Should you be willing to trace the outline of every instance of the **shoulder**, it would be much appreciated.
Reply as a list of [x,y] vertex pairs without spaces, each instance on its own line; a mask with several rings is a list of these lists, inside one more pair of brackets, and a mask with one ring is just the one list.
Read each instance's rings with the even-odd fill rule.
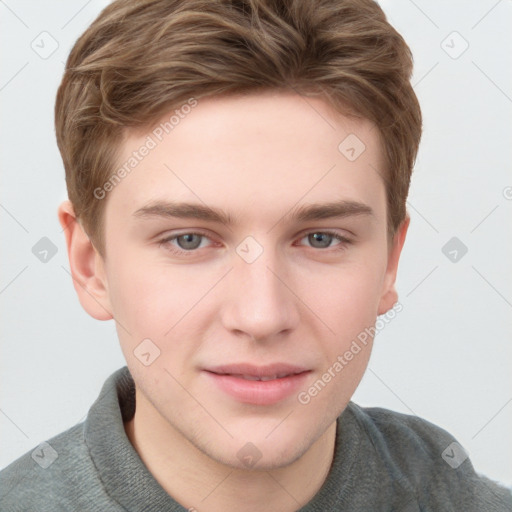
[[[100,510],[90,494],[91,488],[99,489],[95,484],[92,488],[91,483],[98,484],[98,478],[83,437],[83,424],[78,424],[73,427],[36,446],[7,466],[0,473],[0,509],[4,512],[19,512],[33,510],[53,512],[63,510]],[[100,497],[96,491],[96,499]]]
[[442,428],[419,417],[400,413],[386,409],[374,407],[363,408],[351,402],[350,407],[351,411],[369,436],[374,440],[385,442],[382,448],[395,458],[402,464],[413,463],[411,455],[416,455],[423,464],[427,461],[438,463],[442,453],[451,443],[456,442],[454,437]]
[[358,422],[372,451],[376,452],[394,478],[398,480],[415,494],[419,504],[427,510],[464,510],[468,512],[475,510],[498,511],[512,511],[512,496],[511,491],[476,472],[465,449],[450,433],[428,421],[413,415],[408,415],[381,408],[363,408],[351,402],[348,409]]

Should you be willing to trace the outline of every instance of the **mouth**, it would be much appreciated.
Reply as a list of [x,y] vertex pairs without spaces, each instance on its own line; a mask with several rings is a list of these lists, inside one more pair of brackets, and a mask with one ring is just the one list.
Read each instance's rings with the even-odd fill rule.
[[291,376],[296,374],[281,373],[281,374],[268,375],[262,376],[251,375],[241,374],[216,374],[219,375],[229,375],[236,378],[253,381],[262,381],[262,382],[279,379]]
[[238,364],[213,367],[203,370],[209,380],[214,382],[220,391],[239,402],[256,405],[271,405],[280,402],[289,397],[303,385],[311,370],[305,367],[280,363],[264,366],[258,366],[242,363]]

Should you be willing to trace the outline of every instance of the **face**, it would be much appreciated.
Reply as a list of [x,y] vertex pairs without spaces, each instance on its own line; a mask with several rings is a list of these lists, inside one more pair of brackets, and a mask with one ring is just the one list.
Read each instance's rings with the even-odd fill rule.
[[107,193],[105,212],[104,304],[116,320],[122,350],[137,387],[137,409],[152,415],[155,431],[172,430],[215,461],[243,468],[248,454],[263,468],[282,467],[299,458],[326,432],[347,405],[367,366],[373,340],[361,341],[361,334],[396,301],[393,285],[401,242],[389,249],[386,234],[386,198],[384,184],[377,171],[384,168],[378,130],[369,121],[350,119],[332,111],[322,100],[275,92],[244,97],[202,99],[168,132],[130,133],[124,143],[120,166],[151,139],[156,143],[128,174]]

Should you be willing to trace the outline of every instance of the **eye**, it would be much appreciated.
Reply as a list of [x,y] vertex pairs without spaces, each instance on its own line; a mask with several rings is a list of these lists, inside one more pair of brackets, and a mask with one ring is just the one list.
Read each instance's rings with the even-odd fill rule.
[[180,248],[186,250],[190,250],[197,249],[200,245],[203,237],[199,234],[193,233],[188,233],[186,234],[177,236],[175,240]]
[[163,239],[158,243],[161,245],[165,245],[168,250],[177,254],[189,253],[193,252],[197,249],[202,248],[208,245],[209,238],[205,235],[201,233],[189,232],[191,233],[184,233],[167,237]]
[[[302,237],[301,240],[307,239],[310,246],[316,249],[327,249],[333,247],[341,249],[347,245],[351,243],[351,241],[345,237],[335,232],[331,231],[314,231],[316,232],[311,232]],[[336,242],[334,244],[331,242]]]

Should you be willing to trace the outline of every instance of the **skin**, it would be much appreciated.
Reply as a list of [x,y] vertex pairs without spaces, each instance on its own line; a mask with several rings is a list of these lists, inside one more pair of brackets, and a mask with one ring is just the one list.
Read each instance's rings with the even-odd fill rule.
[[[126,434],[157,482],[182,505],[201,511],[239,510],[244,511],[269,510],[294,511],[307,503],[320,489],[332,464],[337,417],[342,413],[362,378],[370,356],[372,340],[306,405],[299,403],[296,393],[271,406],[243,404],[211,385],[201,370],[206,365],[246,362],[261,365],[280,361],[308,367],[311,371],[303,389],[307,390],[350,346],[352,341],[398,301],[394,281],[409,222],[406,218],[391,241],[386,237],[386,196],[382,177],[374,169],[383,170],[383,153],[377,128],[367,120],[349,118],[333,111],[322,99],[275,91],[248,96],[200,99],[194,110],[173,129],[105,199],[105,257],[100,256],[74,216],[72,205],[64,201],[58,215],[66,233],[72,277],[83,308],[96,319],[115,319],[121,347],[136,385],[136,412],[133,420],[125,424]],[[232,225],[200,219],[133,215],[138,209],[154,201],[188,202],[225,210],[234,220]],[[358,201],[370,207],[374,213],[306,221],[292,220],[297,207],[342,200]],[[351,132],[364,142],[366,150],[351,163],[337,148]],[[264,251],[254,262],[248,264],[235,250],[247,236],[252,236]],[[160,356],[146,367],[133,352],[147,337],[160,349]],[[163,238],[199,231],[205,235],[198,248],[181,255],[171,251],[189,247],[180,239],[162,242]],[[123,144],[120,165],[143,143],[148,133],[129,131]],[[249,469],[236,454],[249,441],[257,448],[262,457]],[[321,244],[309,234],[331,230],[352,241],[348,244],[325,235]]]

